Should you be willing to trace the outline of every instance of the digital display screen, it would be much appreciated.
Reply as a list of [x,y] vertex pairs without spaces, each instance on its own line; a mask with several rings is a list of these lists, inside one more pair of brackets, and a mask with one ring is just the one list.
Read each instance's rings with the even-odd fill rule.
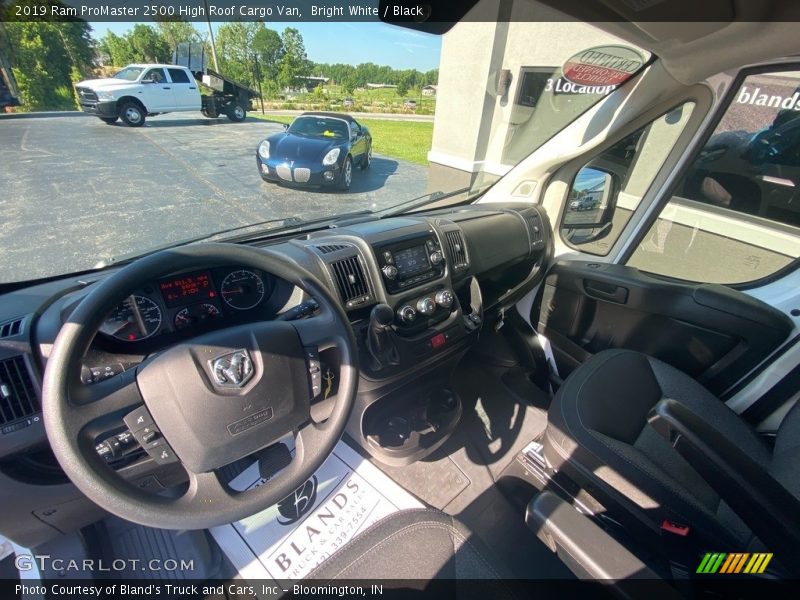
[[159,281],[160,290],[166,305],[171,308],[179,305],[202,301],[215,298],[216,294],[213,288],[209,272],[197,272],[182,275],[172,278]]
[[430,264],[427,249],[425,245],[420,245],[395,252],[394,257],[395,265],[400,276],[404,277],[418,273],[430,269]]

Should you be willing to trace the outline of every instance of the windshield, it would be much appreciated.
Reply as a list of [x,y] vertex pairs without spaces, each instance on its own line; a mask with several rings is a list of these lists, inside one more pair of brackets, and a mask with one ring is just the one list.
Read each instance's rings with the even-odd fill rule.
[[[578,22],[459,22],[441,36],[369,20],[339,22],[304,16],[284,21],[111,22],[87,20],[5,23],[13,53],[3,54],[20,94],[13,119],[0,116],[3,164],[0,174],[2,222],[0,229],[0,283],[24,281],[100,268],[170,245],[213,236],[266,235],[278,229],[354,213],[396,214],[402,211],[475,200],[488,187],[646,64],[649,54],[592,25]],[[136,83],[141,73],[157,64],[163,83]],[[114,76],[135,86],[105,87],[98,79]]]
[[120,79],[130,81],[136,81],[144,69],[141,67],[128,67],[121,70],[113,76],[116,79]]
[[287,131],[291,134],[319,137],[346,139],[348,138],[348,124],[340,119],[332,118],[309,117],[301,116],[294,120]]

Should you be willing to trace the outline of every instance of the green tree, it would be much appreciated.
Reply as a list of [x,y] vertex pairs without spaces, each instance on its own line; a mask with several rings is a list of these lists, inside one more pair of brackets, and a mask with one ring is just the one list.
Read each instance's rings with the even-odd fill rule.
[[302,36],[297,29],[287,27],[283,32],[282,36],[283,50],[283,55],[280,61],[278,71],[278,81],[282,87],[295,87],[297,76],[303,76],[308,74],[312,63],[308,60]]
[[406,96],[411,86],[412,82],[412,77],[405,73],[398,81],[396,91],[399,96]]
[[253,37],[252,48],[258,65],[258,69],[261,78],[265,86],[270,82],[274,82],[278,79],[279,66],[284,53],[283,42],[280,35],[274,30],[266,28],[261,24],[261,26]]
[[23,108],[29,110],[62,109],[74,109],[77,105],[73,85],[90,74],[94,52],[90,26],[84,20],[61,23],[40,21],[6,22],[8,36],[15,53],[11,58],[13,72],[19,87]]
[[132,50],[125,37],[117,35],[108,30],[105,36],[99,41],[98,50],[103,63],[121,67],[134,62],[134,58]]
[[133,30],[126,34],[125,39],[130,46],[133,57],[133,62],[158,63],[169,62],[171,57],[172,52],[167,41],[163,38],[158,30],[148,25],[138,23],[134,25]]
[[183,43],[198,43],[204,41],[198,30],[190,23],[182,21],[159,21],[156,23],[158,32],[169,48],[170,52],[174,51],[177,45]]

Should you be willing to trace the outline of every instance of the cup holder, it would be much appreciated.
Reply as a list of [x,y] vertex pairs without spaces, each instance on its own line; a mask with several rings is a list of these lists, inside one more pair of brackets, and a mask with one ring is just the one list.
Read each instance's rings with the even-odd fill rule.
[[385,454],[417,460],[433,451],[443,443],[456,427],[461,415],[461,402],[457,394],[451,389],[445,386],[438,386],[427,389],[409,392],[384,398],[371,405],[365,414],[364,422],[364,436],[371,446]]

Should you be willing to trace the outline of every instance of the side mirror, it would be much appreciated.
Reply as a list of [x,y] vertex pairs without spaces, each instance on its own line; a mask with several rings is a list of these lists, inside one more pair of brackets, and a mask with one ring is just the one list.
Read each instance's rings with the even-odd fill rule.
[[289,124],[284,123],[283,125],[284,131],[287,131],[289,127]]
[[156,82],[151,78],[149,76],[148,78],[142,79],[141,82],[143,84],[152,84]]
[[618,191],[615,177],[611,174],[593,167],[584,167],[578,173],[572,183],[567,202],[566,210],[562,223],[562,228],[569,229],[592,229],[604,226],[611,221],[615,208]]
[[588,243],[604,238],[610,233],[619,189],[616,177],[612,173],[593,167],[584,167],[577,174],[571,186],[561,225],[562,233],[574,244]]

